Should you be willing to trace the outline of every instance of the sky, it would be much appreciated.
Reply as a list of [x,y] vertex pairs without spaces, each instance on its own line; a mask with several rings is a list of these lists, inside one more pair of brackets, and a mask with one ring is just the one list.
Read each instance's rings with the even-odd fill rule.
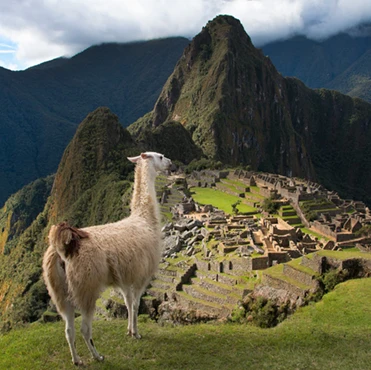
[[229,14],[239,19],[255,45],[259,47],[269,42],[284,39],[296,35],[304,35],[312,39],[321,40],[343,31],[347,31],[362,23],[371,22],[371,0],[9,0],[0,0],[0,66],[13,70],[21,70],[48,60],[63,56],[70,57],[92,45],[108,42],[127,42],[174,36],[194,37],[208,21],[220,14]]

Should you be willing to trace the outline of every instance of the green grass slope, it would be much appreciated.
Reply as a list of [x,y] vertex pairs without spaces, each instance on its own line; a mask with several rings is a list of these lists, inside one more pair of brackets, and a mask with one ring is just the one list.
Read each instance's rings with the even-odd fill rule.
[[[128,338],[125,334],[126,320],[114,320],[110,321],[98,320],[94,322],[94,335],[96,345],[106,357],[104,363],[98,363],[91,359],[80,335],[77,335],[77,349],[90,369],[192,369],[323,369],[367,369],[371,360],[371,353],[369,349],[371,326],[371,308],[369,304],[369,292],[371,288],[371,279],[361,279],[346,282],[337,286],[334,291],[325,296],[321,302],[302,308],[287,320],[273,329],[261,329],[247,325],[227,324],[201,324],[189,326],[160,326],[152,322],[146,322],[142,317],[139,328],[143,335],[143,339],[139,341]],[[60,322],[52,324],[43,324],[37,323],[0,336],[0,369],[68,369],[72,367],[69,351],[64,336],[64,325]],[[81,321],[78,319],[77,331]]]

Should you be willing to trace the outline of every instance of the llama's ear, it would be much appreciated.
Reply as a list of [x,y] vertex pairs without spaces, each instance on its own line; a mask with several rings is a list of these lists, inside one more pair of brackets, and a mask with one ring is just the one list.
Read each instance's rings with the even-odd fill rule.
[[136,163],[141,157],[142,156],[138,156],[136,157],[127,157],[128,160],[134,163]]
[[146,153],[141,153],[140,157],[143,159],[147,159],[152,157],[152,156]]

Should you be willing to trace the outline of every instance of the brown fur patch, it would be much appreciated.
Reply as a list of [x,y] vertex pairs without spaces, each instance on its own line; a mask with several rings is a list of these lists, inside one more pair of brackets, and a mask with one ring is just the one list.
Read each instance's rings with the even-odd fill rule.
[[78,254],[80,246],[80,239],[87,238],[89,237],[88,233],[80,229],[71,226],[66,222],[61,222],[61,223],[57,225],[58,229],[57,234],[57,238],[60,238],[62,232],[70,232],[71,234],[70,242],[69,243],[65,245],[65,254],[67,258],[69,257],[73,257],[74,254]]

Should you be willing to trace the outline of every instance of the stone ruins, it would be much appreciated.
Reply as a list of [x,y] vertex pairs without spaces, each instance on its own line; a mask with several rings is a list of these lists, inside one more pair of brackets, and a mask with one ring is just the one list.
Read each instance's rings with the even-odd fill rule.
[[[172,221],[165,224],[162,230],[164,237],[163,259],[158,273],[152,281],[143,300],[143,311],[157,317],[161,316],[173,321],[179,320],[173,314],[183,312],[183,322],[227,317],[240,301],[254,290],[255,294],[288,300],[294,305],[300,305],[308,294],[316,289],[318,282],[314,280],[316,271],[308,275],[289,263],[299,257],[309,266],[312,260],[306,256],[315,252],[357,247],[370,250],[371,238],[360,233],[364,227],[371,224],[370,212],[363,202],[341,199],[338,195],[314,183],[272,174],[237,170],[232,173],[225,171],[209,171],[193,172],[190,176],[177,178],[173,186],[158,194],[164,211],[167,207],[168,201],[178,191],[180,200],[171,206]],[[214,188],[237,196],[246,204],[257,209],[253,212],[228,214],[210,205],[200,205],[191,198],[187,189],[194,186]],[[269,198],[280,205],[278,213],[272,216],[262,210],[261,203],[265,198]],[[272,266],[282,266],[284,278],[266,274],[265,270]],[[233,188],[226,186],[226,178],[237,181]],[[187,317],[191,311],[194,317]]]

